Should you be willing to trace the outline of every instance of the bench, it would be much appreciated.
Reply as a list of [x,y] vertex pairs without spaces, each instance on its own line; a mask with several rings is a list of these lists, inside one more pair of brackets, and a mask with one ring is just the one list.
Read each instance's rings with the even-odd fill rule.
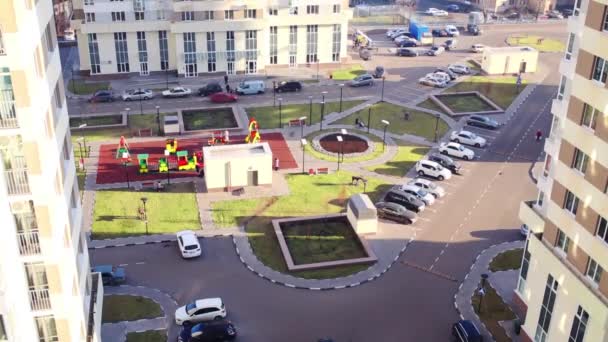
[[144,181],[146,182],[142,182],[140,186],[137,187],[137,190],[150,189],[152,189],[156,191],[162,191],[164,188],[162,184],[162,183],[155,181]]
[[238,196],[243,195],[245,191],[244,187],[239,187],[237,188],[233,188],[232,190],[232,194],[236,196]]
[[304,120],[294,119],[295,120],[290,120],[288,124],[289,127],[298,126],[302,126]]
[[316,170],[316,174],[329,174],[329,168],[325,167],[323,168],[317,168]]

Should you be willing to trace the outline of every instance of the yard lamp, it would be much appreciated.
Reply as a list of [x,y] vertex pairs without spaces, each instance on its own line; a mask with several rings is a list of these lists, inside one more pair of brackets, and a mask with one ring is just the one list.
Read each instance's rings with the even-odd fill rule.
[[372,106],[370,105],[368,105],[368,116],[367,129],[367,133],[371,132],[370,131],[371,123],[371,118]]
[[341,170],[340,169],[340,156],[343,155],[343,139],[341,135],[337,135],[336,138],[340,144],[340,152],[338,155],[337,167],[337,171]]
[[436,122],[434,136],[434,142],[437,142],[438,140],[438,128],[440,115],[438,114],[436,114]]
[[301,128],[301,138],[303,138],[304,128],[306,117],[307,116],[301,116],[303,117],[299,117],[300,124]]
[[320,131],[322,131],[323,125],[324,115],[324,111],[325,103],[323,100],[321,103],[321,110],[320,127]]
[[344,84],[339,84],[340,88],[340,102],[339,109],[340,113],[342,112],[343,94],[343,90]]
[[478,313],[481,313],[482,301],[485,294],[485,287],[486,281],[488,277],[488,274],[484,273],[485,274],[481,274],[481,285],[479,290],[478,291],[479,296]]
[[279,121],[278,128],[281,128],[282,126],[282,98],[278,98],[279,108]]
[[160,106],[157,105],[156,107],[155,105],[157,116],[156,116],[158,128],[158,134],[160,137],[161,133],[161,128],[160,115],[159,110]]
[[301,140],[302,150],[302,173],[305,174],[305,146],[308,144],[306,139],[302,138]]
[[79,146],[80,156],[79,160],[79,164],[81,169],[84,170],[84,162],[83,155],[82,138],[78,138],[77,141],[77,142]]
[[86,154],[88,156],[86,143],[85,136],[85,128],[87,127],[87,123],[84,123],[79,125],[79,129],[81,130],[81,137],[83,142],[84,154],[83,154],[81,150],[81,157],[84,158]]
[[126,117],[127,127],[130,128],[129,123],[130,122],[129,117],[130,108],[125,108],[126,113]]
[[129,156],[127,152],[124,152],[122,155],[123,160],[122,164],[123,164],[125,174],[127,183],[127,188],[130,189],[130,182],[129,178],[128,169],[129,162],[128,160]]
[[140,88],[138,89],[139,93],[139,97],[140,111],[140,115],[143,115],[143,111],[142,98],[142,93],[141,95],[142,89]]
[[274,81],[272,82],[273,86],[273,107],[276,107],[276,81]]
[[170,163],[169,159],[170,155],[170,151],[165,149],[164,154],[166,158],[167,164],[167,184],[170,185]]
[[312,125],[312,98],[314,97],[310,96],[309,97],[309,125]]
[[385,80],[385,76],[383,76],[382,79],[381,97],[381,102],[383,102],[384,92]]
[[[344,129],[344,128],[340,130],[341,134],[343,137],[348,135],[348,133],[347,129]],[[344,160],[344,155],[342,152],[342,163]]]
[[145,224],[146,235],[148,235],[149,234],[148,229],[148,221],[147,214],[146,203],[148,200],[148,198],[146,197],[141,197],[140,199],[143,205],[143,217]]
[[329,92],[325,91],[323,91],[321,92],[322,96],[322,102],[325,102],[325,95]]
[[390,122],[386,120],[382,120],[380,121],[384,124],[383,141],[383,153],[385,149],[385,145],[386,143],[385,141],[387,128],[390,123]]

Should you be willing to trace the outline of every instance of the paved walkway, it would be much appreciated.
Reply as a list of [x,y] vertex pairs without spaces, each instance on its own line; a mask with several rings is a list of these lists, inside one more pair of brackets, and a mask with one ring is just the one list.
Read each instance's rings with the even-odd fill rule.
[[519,241],[507,242],[492,246],[482,251],[476,259],[454,297],[455,303],[455,308],[459,311],[462,318],[473,321],[479,329],[483,336],[485,341],[494,341],[491,335],[479,318],[471,304],[471,298],[478,289],[481,277],[484,273],[489,275],[488,281],[501,297],[505,303],[512,304],[513,292],[516,286],[518,270],[509,271],[493,272],[489,271],[489,265],[496,255],[508,250],[524,247],[525,241]]
[[[173,314],[178,306],[177,302],[167,294],[163,293],[158,290],[141,286],[136,286],[122,285],[117,287],[106,287],[104,290],[106,296],[113,295],[127,295],[140,296],[148,298],[160,305],[163,313],[162,317],[151,319],[145,319],[134,321],[126,321],[115,323],[106,323],[102,325],[102,341],[109,341],[120,342],[125,341],[127,333],[134,332],[141,332],[151,330],[167,330],[168,333],[170,329],[178,330],[172,321]],[[171,332],[170,336],[175,336],[175,332]]]

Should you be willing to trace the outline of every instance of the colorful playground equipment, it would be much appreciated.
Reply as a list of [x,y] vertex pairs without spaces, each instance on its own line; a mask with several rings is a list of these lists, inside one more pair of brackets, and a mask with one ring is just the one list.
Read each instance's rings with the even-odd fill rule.
[[148,161],[149,155],[147,154],[139,154],[137,155],[139,166],[139,173],[141,174],[148,173]]
[[260,141],[261,137],[259,133],[259,129],[258,124],[255,118],[251,118],[249,122],[249,126],[248,127],[249,133],[247,136],[245,140],[246,143],[257,143]]
[[115,158],[118,159],[120,158],[130,160],[129,147],[127,142],[124,136],[121,136],[119,142],[116,152],[116,154]]
[[177,151],[178,144],[177,139],[173,138],[168,138],[170,139],[166,139],[165,143],[166,149],[171,154],[175,154]]
[[211,132],[211,136],[208,140],[208,145],[211,146],[218,144],[229,144],[229,132],[230,131],[226,130],[222,133],[221,131]]
[[158,164],[159,170],[157,170],[161,173],[170,171],[169,170],[169,167],[167,158],[160,158]]
[[188,170],[195,170],[197,165],[197,159],[196,155],[188,156],[188,151],[178,151],[176,152],[178,168],[179,171]]

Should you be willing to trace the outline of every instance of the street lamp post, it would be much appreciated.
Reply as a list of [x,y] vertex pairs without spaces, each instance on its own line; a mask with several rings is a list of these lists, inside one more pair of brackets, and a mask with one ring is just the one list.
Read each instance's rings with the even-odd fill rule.
[[273,83],[273,107],[276,107],[276,81],[271,82]]
[[367,129],[367,133],[371,132],[370,131],[371,123],[371,116],[372,106],[370,105],[368,105],[368,116]]
[[322,131],[323,126],[324,114],[324,110],[325,104],[324,100],[321,104],[321,110],[320,127],[320,131]]
[[438,114],[436,114],[436,122],[434,136],[434,142],[437,142],[438,140],[438,128],[440,115]]
[[140,199],[143,205],[143,213],[145,225],[146,235],[148,235],[149,234],[148,229],[148,222],[147,215],[146,202],[148,201],[147,197],[141,197]]
[[386,143],[385,141],[387,128],[390,123],[390,122],[386,120],[382,120],[380,121],[384,124],[383,141],[383,153],[385,149],[385,145]]
[[302,138],[301,140],[302,150],[302,174],[305,174],[305,147],[307,144],[307,143],[306,139]]
[[299,118],[301,129],[301,138],[303,138],[304,128],[306,118],[307,117],[303,116]]
[[165,68],[166,84],[166,90],[170,89],[169,88],[169,72],[168,63]]
[[140,111],[140,115],[143,115],[143,108],[141,92],[141,88],[138,89],[139,93],[139,97]]
[[165,149],[164,154],[166,158],[167,164],[167,184],[170,185],[170,163],[169,159],[170,153],[167,149],[166,151]]
[[336,138],[340,144],[340,153],[338,154],[337,163],[337,171],[341,170],[340,169],[340,156],[343,155],[343,139],[341,135],[337,135]]
[[312,125],[312,98],[314,97],[310,96],[309,97],[309,125]]
[[81,138],[79,138],[78,137],[77,142],[79,146],[80,156],[79,161],[79,165],[82,171],[82,169],[84,169],[83,149],[82,146]]
[[381,102],[383,102],[384,92],[385,80],[385,76],[383,76],[382,79],[381,97]]
[[[342,137],[344,137],[348,135],[348,133],[347,129],[344,129],[344,128],[340,130]],[[344,162],[344,154],[342,153],[341,152],[342,156],[342,162]]]
[[278,99],[279,107],[279,121],[278,128],[281,128],[282,126],[282,98],[280,98]]
[[343,96],[343,90],[344,84],[339,84],[340,88],[340,102],[339,109],[340,113],[342,112]]
[[83,141],[84,154],[83,155],[81,151],[81,156],[83,159],[86,154],[87,156],[87,149],[85,135],[85,129],[87,126],[87,124],[85,123],[79,125],[79,129],[81,130],[81,137]]
[[127,127],[130,128],[129,121],[130,123],[129,116],[130,108],[125,108],[126,113],[126,117]]
[[486,281],[488,277],[488,274],[484,273],[485,274],[481,274],[481,285],[479,290],[478,291],[479,296],[478,313],[481,313],[482,304],[483,298],[485,295],[485,287]]
[[123,165],[127,183],[127,188],[130,188],[130,183],[128,171],[128,167],[127,169],[129,163],[127,157],[128,159],[128,153],[124,152],[122,158],[123,156]]
[[320,59],[316,58],[317,66],[317,72],[316,79],[319,80],[319,60]]
[[158,130],[158,134],[160,137],[161,133],[161,126],[160,117],[159,108],[161,108],[157,105],[158,106],[155,106],[157,114],[156,118],[157,120]]

